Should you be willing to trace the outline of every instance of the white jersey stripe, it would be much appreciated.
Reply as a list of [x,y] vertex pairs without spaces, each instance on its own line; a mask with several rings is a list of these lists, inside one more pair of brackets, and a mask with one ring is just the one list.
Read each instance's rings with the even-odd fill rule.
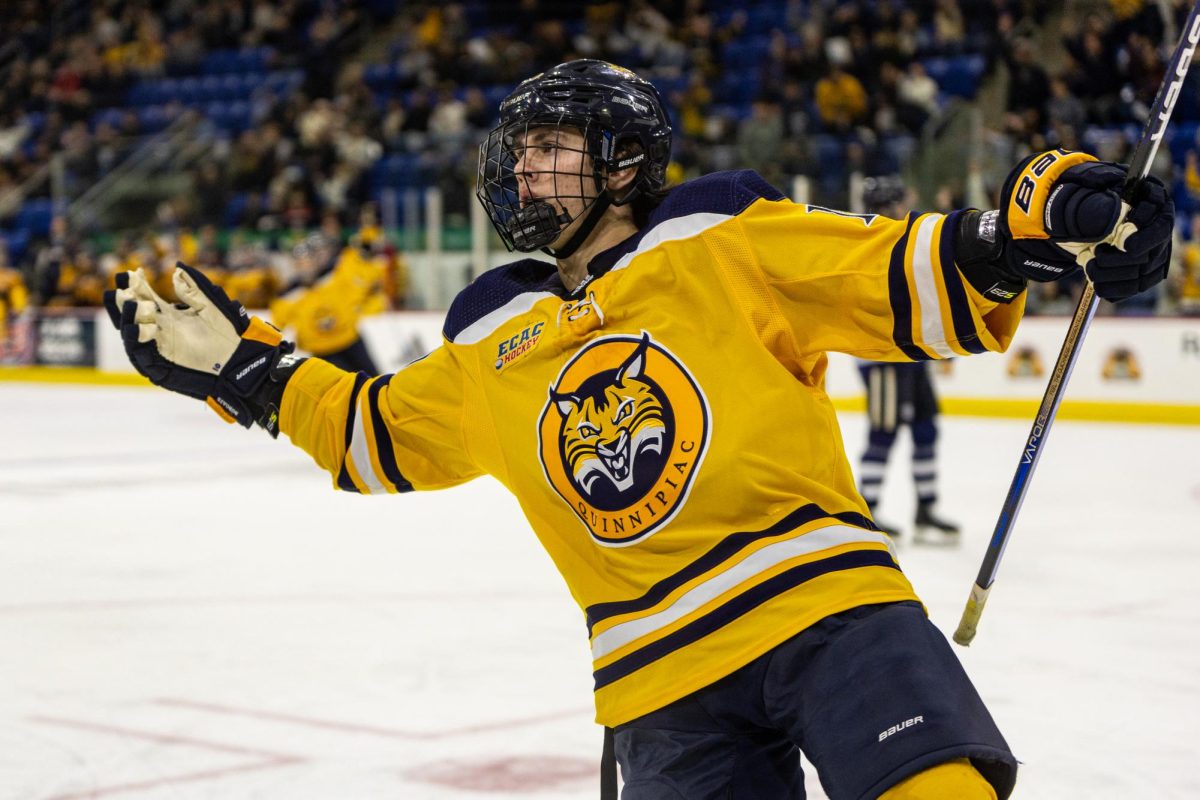
[[922,343],[944,359],[956,355],[946,342],[946,336],[939,299],[938,285],[934,270],[933,248],[940,245],[934,239],[934,232],[942,216],[934,214],[924,217],[919,226],[913,251],[913,270],[920,310]]
[[368,439],[364,427],[364,418],[369,418],[370,410],[366,407],[369,397],[369,384],[365,384],[359,392],[351,443],[347,456],[365,485],[369,494],[382,494],[387,492],[383,483],[376,473],[370,456]]
[[890,538],[884,534],[850,526],[836,525],[811,531],[765,547],[724,571],[695,586],[665,609],[654,614],[619,624],[595,636],[592,641],[592,658],[597,660],[638,639],[672,624],[718,596],[761,573],[792,558],[813,554],[826,549],[846,544],[861,543],[885,544],[895,559],[895,554]]
[[526,292],[518,295],[501,307],[483,316],[463,329],[452,341],[456,344],[475,344],[487,337],[508,321],[527,313],[538,301],[556,296],[551,292]]

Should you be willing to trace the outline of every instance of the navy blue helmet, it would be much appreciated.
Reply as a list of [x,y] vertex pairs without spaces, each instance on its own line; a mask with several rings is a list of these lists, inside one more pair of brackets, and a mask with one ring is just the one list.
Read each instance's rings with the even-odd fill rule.
[[[508,249],[528,252],[547,247],[557,239],[563,229],[579,216],[590,217],[571,242],[550,253],[563,258],[580,244],[608,204],[624,205],[642,194],[663,190],[671,146],[671,128],[657,89],[627,69],[596,59],[568,61],[524,81],[500,105],[500,121],[480,147],[476,193]],[[539,170],[577,178],[578,191],[547,198],[528,198],[522,203],[514,169],[531,130],[542,127],[575,129],[584,138],[582,163],[590,163],[590,175],[581,165],[572,172],[557,169],[557,157],[549,169]],[[619,197],[612,197],[604,184],[607,174],[637,166],[637,172],[629,189]],[[561,201],[569,197],[583,200],[583,209],[572,215]],[[594,182],[595,192],[583,192],[584,180]]]

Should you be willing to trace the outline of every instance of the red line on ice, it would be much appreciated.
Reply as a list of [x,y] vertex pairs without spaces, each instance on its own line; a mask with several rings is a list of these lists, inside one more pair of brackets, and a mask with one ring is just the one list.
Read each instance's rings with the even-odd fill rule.
[[523,718],[506,720],[440,731],[415,731],[327,720],[304,716],[236,707],[171,698],[155,700],[157,704],[227,715],[238,716],[316,728],[408,740],[425,740],[450,738],[500,730],[506,730],[535,725],[590,713],[590,709],[579,708]]
[[257,762],[161,777],[145,781],[94,787],[83,791],[54,795],[46,800],[77,800],[83,798],[93,798],[125,792],[143,791],[171,785],[209,780],[237,773],[287,766],[305,762],[305,758],[235,745],[175,735],[133,729],[84,721],[42,716],[30,716],[29,720],[40,723],[83,730],[170,745],[182,746],[261,759]]
[[287,759],[254,763],[164,777],[146,781],[96,787],[78,792],[53,795],[45,800],[84,800],[88,798],[97,798],[122,793],[144,791],[182,784],[216,779],[239,773],[276,768],[298,763],[298,760]]

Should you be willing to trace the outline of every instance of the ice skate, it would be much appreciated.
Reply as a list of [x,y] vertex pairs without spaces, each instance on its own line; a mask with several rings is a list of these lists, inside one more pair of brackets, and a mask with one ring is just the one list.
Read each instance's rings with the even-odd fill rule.
[[934,510],[932,503],[922,503],[918,505],[914,525],[914,535],[913,539],[916,544],[939,546],[956,546],[961,542],[960,526],[937,515]]

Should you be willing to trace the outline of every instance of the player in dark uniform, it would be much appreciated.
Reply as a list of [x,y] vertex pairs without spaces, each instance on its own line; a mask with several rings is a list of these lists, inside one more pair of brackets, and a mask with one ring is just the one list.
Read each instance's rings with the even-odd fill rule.
[[[750,170],[711,174],[666,191],[671,130],[656,88],[628,70],[600,61],[578,59],[529,78],[500,104],[500,122],[480,148],[478,193],[506,245],[524,252],[544,250],[555,262],[521,259],[487,272],[460,293],[447,315],[443,346],[393,375],[349,374],[318,358],[297,359],[279,332],[232,303],[198,273],[182,265],[174,274],[181,306],[159,300],[138,274],[124,273],[106,303],[135,367],[158,385],[203,400],[228,420],[285,433],[345,490],[372,494],[449,487],[489,473],[512,491],[583,611],[592,650],[597,720],[611,730],[628,800],[794,800],[805,797],[798,750],[805,750],[832,800],[994,800],[1012,793],[1017,762],[944,637],[927,618],[886,537],[867,518],[823,383],[829,349],[873,359],[918,360],[1007,348],[1022,312],[1026,278],[1046,280],[1078,269],[1055,241],[1102,240],[1117,226],[1124,169],[1062,150],[1033,156],[1012,171],[1001,211],[911,215],[902,222],[794,204]],[[1112,299],[1164,278],[1174,212],[1160,183],[1149,182],[1133,201],[1125,253],[1101,244],[1087,270],[1099,293]],[[1053,190],[1055,213],[1042,215]]]
[[[858,365],[867,389],[868,442],[860,463],[860,490],[874,517],[880,499],[889,456],[901,427],[908,427],[912,440],[912,473],[917,499],[913,540],[919,544],[958,545],[960,530],[958,525],[943,518],[936,512],[937,492],[937,466],[936,455],[938,403],[928,362],[862,362]],[[903,180],[898,176],[868,177],[864,183],[863,200],[867,212],[897,219],[904,218],[910,209]],[[876,525],[893,537],[899,537],[900,529],[875,517]]]

